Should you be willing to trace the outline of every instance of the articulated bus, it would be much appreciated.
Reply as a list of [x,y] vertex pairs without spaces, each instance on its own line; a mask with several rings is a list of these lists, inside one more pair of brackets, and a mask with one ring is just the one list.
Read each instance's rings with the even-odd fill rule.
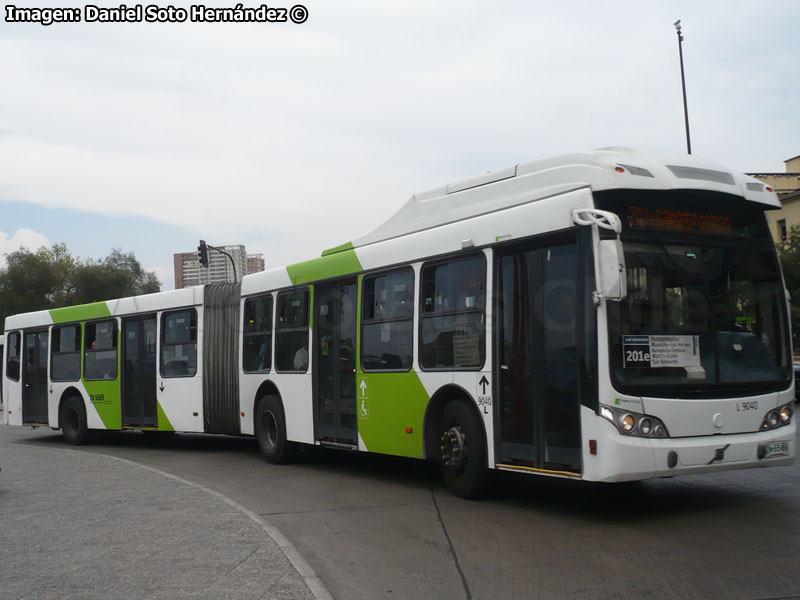
[[610,482],[794,463],[795,457],[794,387],[787,297],[764,211],[781,207],[774,192],[761,182],[695,156],[614,147],[517,165],[413,195],[392,218],[364,237],[325,251],[319,258],[247,276],[238,284],[210,285],[7,317],[5,323],[4,420],[7,424],[60,428],[68,443],[84,444],[93,430],[154,430],[254,436],[269,463],[285,463],[304,444],[438,461],[450,492],[466,498],[485,490],[491,470]]

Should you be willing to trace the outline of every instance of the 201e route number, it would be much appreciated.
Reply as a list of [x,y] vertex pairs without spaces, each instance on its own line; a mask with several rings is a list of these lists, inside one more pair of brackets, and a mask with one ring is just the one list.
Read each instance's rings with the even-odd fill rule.
[[626,350],[626,362],[630,363],[637,362],[650,362],[650,353],[640,350]]

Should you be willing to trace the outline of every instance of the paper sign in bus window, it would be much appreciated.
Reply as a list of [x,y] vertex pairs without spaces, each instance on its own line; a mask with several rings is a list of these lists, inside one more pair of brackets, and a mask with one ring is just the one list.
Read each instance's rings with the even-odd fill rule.
[[622,336],[623,362],[625,368],[693,367],[701,367],[699,336],[695,335],[642,335],[638,336]]

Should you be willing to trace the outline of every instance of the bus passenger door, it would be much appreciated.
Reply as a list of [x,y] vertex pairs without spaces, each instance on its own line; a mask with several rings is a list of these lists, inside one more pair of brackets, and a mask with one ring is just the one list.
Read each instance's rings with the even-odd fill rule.
[[47,376],[48,354],[48,330],[25,332],[24,339],[25,356],[23,376],[22,408],[24,424],[48,424],[48,380]]
[[123,427],[157,427],[156,350],[156,316],[149,316],[124,319],[122,324],[124,340],[123,349],[123,392],[122,396],[123,414]]
[[315,288],[315,311],[314,328],[316,332],[314,370],[316,397],[316,426],[317,438],[324,441],[355,446],[357,442],[356,387],[356,365],[355,361],[357,286],[354,278]]
[[577,326],[578,260],[577,245],[573,243],[545,246],[525,245],[498,252],[498,279],[497,356],[499,364],[499,379],[500,463],[556,471],[581,473],[580,445],[579,380],[578,343],[580,338]]

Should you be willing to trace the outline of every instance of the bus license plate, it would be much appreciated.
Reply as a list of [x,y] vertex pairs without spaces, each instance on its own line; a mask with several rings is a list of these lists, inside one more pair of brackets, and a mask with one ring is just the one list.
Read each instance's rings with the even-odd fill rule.
[[789,441],[781,441],[777,442],[765,443],[765,449],[766,451],[765,458],[768,458],[782,456],[787,456],[789,453]]

